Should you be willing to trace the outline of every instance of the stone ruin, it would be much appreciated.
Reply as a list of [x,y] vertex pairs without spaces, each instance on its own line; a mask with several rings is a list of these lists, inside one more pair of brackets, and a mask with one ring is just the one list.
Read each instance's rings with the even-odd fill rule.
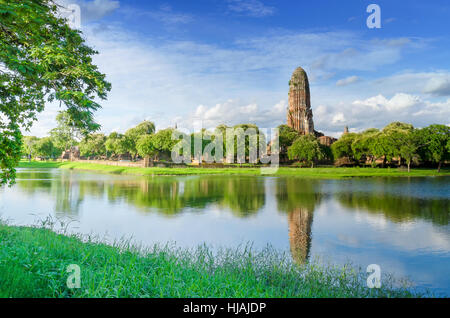
[[69,149],[62,152],[60,159],[73,161],[76,160],[80,159],[80,151],[78,146],[74,146]]
[[307,75],[303,68],[298,67],[294,72],[289,83],[289,104],[287,116],[287,125],[300,133],[305,135],[314,133],[314,127],[312,110],[311,109],[309,84]]
[[289,82],[289,104],[287,114],[287,125],[303,135],[310,134],[314,134],[318,139],[320,143],[327,146],[331,146],[337,139],[329,136],[326,136],[322,133],[314,130],[313,114],[312,112],[310,98],[310,91],[308,77],[306,71],[299,66],[293,73]]

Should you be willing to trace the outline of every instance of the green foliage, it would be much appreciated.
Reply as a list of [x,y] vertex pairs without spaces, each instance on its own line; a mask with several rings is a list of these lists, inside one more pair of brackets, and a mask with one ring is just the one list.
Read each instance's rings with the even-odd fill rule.
[[314,167],[314,162],[325,159],[326,158],[326,154],[318,141],[316,137],[310,134],[307,134],[296,139],[292,146],[288,148],[288,156],[291,161],[296,159],[305,162],[310,165]]
[[56,117],[57,127],[51,130],[50,134],[56,146],[64,150],[67,150],[78,143],[78,139],[82,136],[80,129],[76,126],[74,121],[67,111],[60,111]]
[[54,145],[51,137],[44,137],[46,138],[42,138],[37,141],[33,148],[34,150],[34,155],[37,156],[45,158],[54,158],[61,154],[61,150],[56,147]]
[[152,157],[157,154],[157,150],[153,142],[153,137],[155,136],[149,135],[143,135],[138,141],[136,145],[137,150],[139,155],[142,157]]
[[281,152],[286,152],[286,151],[300,135],[296,130],[286,125],[280,125],[279,127],[278,125],[279,133],[279,143]]
[[357,134],[353,133],[348,133],[346,134],[345,134],[338,140],[331,145],[331,148],[334,158],[337,159],[344,157],[354,158],[354,154],[353,152],[352,145],[357,136]]
[[174,147],[179,141],[177,140],[173,140],[172,137],[174,131],[171,127],[160,131],[153,135],[145,135],[140,138],[137,143],[136,146],[138,154],[143,157],[152,157],[159,154],[159,155],[164,154],[169,155]]
[[98,156],[105,155],[106,151],[106,146],[105,146],[107,138],[104,134],[97,133],[99,134],[91,134],[87,136],[81,141],[79,145],[80,153],[81,156]]
[[353,158],[357,160],[365,159],[369,159],[374,161],[376,156],[380,151],[381,149],[377,143],[380,133],[378,129],[369,129],[360,134],[354,134],[354,138],[351,144],[351,149],[353,154]]
[[450,127],[443,125],[431,125],[425,128],[424,128],[419,131],[419,138],[425,147],[422,151],[422,155],[425,160],[429,160],[438,163],[438,170],[440,170],[441,164],[445,161],[450,159]]
[[40,139],[34,136],[23,136],[22,153],[22,155],[33,157],[34,152],[33,148],[36,143],[36,142]]
[[21,156],[21,129],[28,129],[36,118],[37,113],[42,112],[46,101],[59,101],[66,105],[68,114],[73,121],[73,126],[86,131],[94,131],[100,127],[93,119],[93,112],[100,107],[95,98],[105,99],[111,86],[105,79],[105,75],[99,72],[96,66],[92,64],[92,55],[98,53],[86,45],[80,31],[72,30],[64,20],[56,17],[58,6],[51,0],[0,0],[0,116],[0,139],[1,149],[0,154],[1,184],[14,180],[14,167]]
[[108,137],[105,143],[105,147],[108,152],[113,155],[122,155],[127,154],[129,149],[130,149],[129,140],[125,135],[117,133],[118,132],[112,132]]
[[149,135],[153,134],[155,130],[155,124],[149,121],[143,121],[143,122],[139,124],[135,127],[130,129],[125,132],[125,147],[127,148],[127,152],[131,154],[134,157],[138,154],[137,143],[140,138],[145,135]]

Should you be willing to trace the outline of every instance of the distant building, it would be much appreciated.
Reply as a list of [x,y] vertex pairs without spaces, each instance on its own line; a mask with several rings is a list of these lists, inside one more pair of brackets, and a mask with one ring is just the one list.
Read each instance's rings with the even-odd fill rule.
[[330,146],[338,139],[328,136],[319,136],[318,139],[319,143],[326,146]]

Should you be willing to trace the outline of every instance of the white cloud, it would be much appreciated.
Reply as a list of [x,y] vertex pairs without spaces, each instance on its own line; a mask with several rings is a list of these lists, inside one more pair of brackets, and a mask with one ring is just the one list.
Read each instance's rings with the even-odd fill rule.
[[216,127],[221,124],[225,124],[230,126],[242,123],[250,123],[255,124],[262,128],[272,128],[284,123],[286,114],[286,101],[282,100],[272,107],[268,108],[261,108],[258,104],[254,103],[246,105],[242,105],[238,100],[227,100],[226,102],[217,104],[210,107],[200,105],[189,115],[185,119],[181,121],[179,126],[188,130],[194,127],[201,127],[211,129]]
[[371,81],[370,87],[371,86],[378,90],[382,89],[387,94],[391,94],[400,91],[410,93],[416,93],[418,92],[435,96],[450,96],[450,72],[446,70],[439,70],[441,71],[427,72],[405,72],[377,79]]
[[229,3],[228,8],[229,10],[240,14],[247,15],[253,17],[263,17],[273,15],[275,12],[275,8],[268,6],[264,5],[261,1],[255,0],[228,0]]
[[345,117],[343,113],[340,112],[333,115],[332,122],[334,124],[342,124],[346,122],[346,121]]
[[439,96],[450,96],[450,74],[442,74],[442,75],[430,78],[426,84],[425,87],[424,92],[434,95]]
[[337,86],[345,86],[356,82],[359,81],[359,77],[355,76],[352,76],[348,77],[338,80],[336,83]]
[[339,136],[342,132],[344,126],[348,125],[352,131],[360,131],[370,128],[382,128],[389,123],[395,121],[401,121],[411,123],[417,127],[422,127],[427,126],[433,123],[448,123],[441,120],[450,118],[450,99],[444,102],[431,102],[427,100],[423,100],[421,97],[403,93],[398,93],[390,98],[387,98],[381,94],[361,100],[355,100],[349,103],[341,102],[335,105],[320,105],[315,113],[313,109],[316,128],[333,136]]

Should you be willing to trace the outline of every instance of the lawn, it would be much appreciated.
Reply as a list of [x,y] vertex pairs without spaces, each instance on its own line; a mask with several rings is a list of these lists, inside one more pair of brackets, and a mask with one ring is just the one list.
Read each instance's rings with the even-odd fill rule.
[[[70,162],[33,162],[21,161],[18,168],[61,168],[79,170],[85,170],[118,174],[151,175],[199,175],[203,174],[244,175],[259,175],[264,174],[264,170],[259,167],[212,168],[192,167],[187,166],[185,167],[167,168],[151,167],[147,168],[112,166],[94,163]],[[331,178],[368,177],[376,176],[381,177],[412,177],[435,176],[450,176],[450,168],[444,168],[438,173],[436,169],[426,168],[416,168],[408,172],[403,169],[393,168],[374,168],[346,167],[328,167],[306,168],[281,167],[272,175],[281,176],[295,176],[313,178]]]

